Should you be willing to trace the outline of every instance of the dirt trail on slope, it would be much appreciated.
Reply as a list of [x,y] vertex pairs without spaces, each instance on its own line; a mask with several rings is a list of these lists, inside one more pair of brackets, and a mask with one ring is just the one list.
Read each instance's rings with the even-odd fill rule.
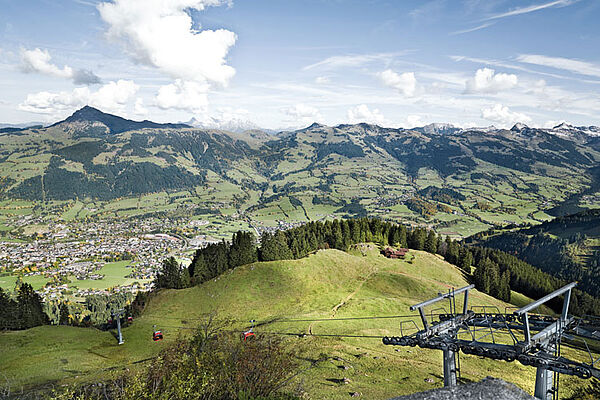
[[[351,293],[347,296],[339,303],[332,308],[331,313],[332,313],[330,317],[331,319],[335,318],[336,313],[340,307],[344,305],[356,295],[367,281],[371,278],[372,275],[378,271],[376,268],[370,272],[360,283],[358,287]],[[308,329],[308,334],[313,334],[312,329],[316,321],[312,321]]]

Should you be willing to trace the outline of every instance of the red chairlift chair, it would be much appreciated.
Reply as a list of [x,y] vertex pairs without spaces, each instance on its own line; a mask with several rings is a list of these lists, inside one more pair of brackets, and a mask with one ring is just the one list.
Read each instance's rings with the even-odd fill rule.
[[245,341],[251,340],[255,338],[256,336],[254,332],[253,331],[255,325],[255,321],[254,319],[250,321],[251,323],[251,327],[249,330],[242,333],[242,339]]
[[154,325],[153,335],[152,340],[156,342],[157,341],[163,340],[163,335],[161,331],[156,329],[156,325]]

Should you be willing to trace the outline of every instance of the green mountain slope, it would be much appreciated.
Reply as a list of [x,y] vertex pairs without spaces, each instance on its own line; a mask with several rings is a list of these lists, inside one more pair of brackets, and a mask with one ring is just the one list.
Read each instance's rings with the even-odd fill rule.
[[[271,332],[366,335],[399,335],[399,319],[374,319],[326,321],[331,318],[338,318],[410,314],[407,306],[431,297],[452,287],[461,287],[467,284],[459,270],[431,254],[412,250],[407,261],[386,259],[373,247],[370,251],[364,248],[349,253],[333,250],[323,250],[300,260],[257,263],[240,267],[200,286],[188,289],[163,291],[151,300],[142,316],[124,329],[125,345],[118,346],[112,334],[91,329],[47,326],[20,332],[0,332],[0,372],[7,377],[13,389],[26,385],[39,385],[52,381],[59,383],[88,381],[109,377],[112,368],[136,368],[134,362],[153,356],[180,335],[186,335],[202,315],[216,310],[220,316],[236,319],[233,329],[241,331],[250,319],[258,319],[257,335],[267,335]],[[379,339],[309,337],[287,337],[286,343],[297,350],[303,359],[317,359],[323,353],[330,358],[298,376],[311,398],[345,399],[354,391],[370,399],[384,399],[442,385],[441,352],[415,348],[394,348],[383,345]],[[516,363],[508,364],[461,355],[462,377],[469,382],[491,375],[513,382],[531,392],[533,388],[535,370]],[[508,305],[474,290],[470,299],[472,305],[493,305],[502,310]],[[151,341],[152,327],[155,323],[165,333],[165,341],[155,343]],[[576,379],[565,378],[560,382],[565,394],[579,383]],[[325,321],[285,321],[280,318],[321,319]],[[514,301],[519,304],[527,300],[517,294]],[[349,384],[335,383],[344,378],[349,379]],[[303,361],[303,367],[309,367],[308,361]]]
[[[568,198],[570,207],[588,208],[598,203],[596,167],[600,158],[596,137],[582,135],[560,136],[549,131],[532,129],[486,131],[453,129],[446,131],[393,129],[364,124],[330,127],[314,124],[304,129],[272,135],[253,130],[244,134],[191,128],[179,125],[129,121],[86,107],[64,121],[47,128],[38,128],[0,134],[0,194],[5,198],[30,200],[33,208],[42,201],[84,201],[87,217],[101,214],[114,203],[126,198],[139,203],[139,197],[151,193],[178,194],[180,213],[200,208],[216,210],[228,215],[241,213],[258,222],[273,226],[278,220],[305,221],[335,216],[368,214],[426,223],[444,234],[467,236],[493,226],[542,222],[551,218],[546,212],[563,212],[554,208]],[[152,207],[132,211],[127,215],[153,212]]]

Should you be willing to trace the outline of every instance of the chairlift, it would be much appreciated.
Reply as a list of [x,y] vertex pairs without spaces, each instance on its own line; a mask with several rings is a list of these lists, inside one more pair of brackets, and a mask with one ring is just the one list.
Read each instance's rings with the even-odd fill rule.
[[242,335],[242,339],[243,341],[247,341],[255,338],[256,336],[253,330],[254,330],[255,322],[256,322],[254,319],[250,321],[251,325],[251,328],[248,330],[243,332]]
[[153,328],[153,336],[152,338],[154,342],[158,341],[163,340],[163,335],[161,331],[156,329],[156,325],[154,325]]

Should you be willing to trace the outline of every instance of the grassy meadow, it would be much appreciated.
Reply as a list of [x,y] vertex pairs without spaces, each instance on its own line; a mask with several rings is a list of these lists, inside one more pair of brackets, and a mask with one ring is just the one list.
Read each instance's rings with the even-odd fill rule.
[[[109,377],[124,368],[137,368],[133,363],[153,356],[178,338],[187,336],[205,313],[215,312],[221,317],[233,320],[232,329],[241,332],[252,318],[258,321],[257,334],[267,336],[272,332],[379,336],[400,334],[400,321],[412,319],[420,326],[417,314],[409,312],[409,306],[449,290],[467,285],[461,271],[434,255],[413,250],[406,260],[385,259],[374,246],[367,250],[352,250],[347,253],[336,250],[323,250],[299,260],[256,263],[239,267],[199,286],[187,289],[161,291],[151,300],[143,314],[123,330],[125,344],[118,346],[112,332],[62,326],[45,326],[19,332],[0,332],[0,371],[8,380],[12,388],[33,387],[53,382],[62,384]],[[441,351],[385,346],[377,338],[345,338],[288,336],[285,343],[297,351],[301,367],[306,369],[297,378],[312,399],[344,399],[355,391],[370,399],[382,399],[443,386]],[[509,364],[460,354],[461,374],[463,382],[478,380],[489,375],[502,378],[532,392],[536,370],[517,363]],[[503,311],[509,305],[474,290],[470,298],[472,306],[492,305]],[[400,319],[335,320],[339,318],[404,315],[409,314],[415,317]],[[564,377],[561,381],[562,393],[567,394],[579,382],[576,378]],[[165,335],[164,342],[151,341],[153,325],[157,325]],[[524,305],[529,299],[514,292],[513,297],[515,305]],[[308,359],[319,359],[323,354],[328,358],[311,368]],[[349,384],[339,383],[342,378],[348,378]],[[462,298],[458,298],[457,307],[461,306]],[[438,306],[447,307],[447,303],[441,302]]]

